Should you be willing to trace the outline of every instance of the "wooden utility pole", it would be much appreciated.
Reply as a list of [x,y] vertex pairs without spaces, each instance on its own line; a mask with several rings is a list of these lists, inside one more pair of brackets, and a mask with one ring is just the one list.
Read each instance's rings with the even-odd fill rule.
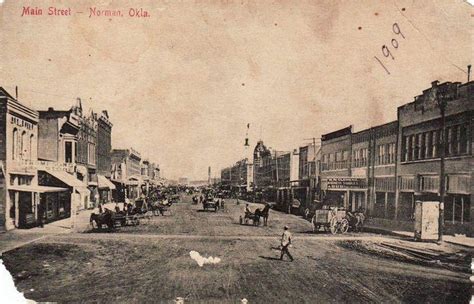
[[436,101],[436,105],[439,107],[441,116],[441,118],[440,151],[439,149],[440,157],[440,164],[439,187],[440,200],[439,211],[438,241],[441,242],[443,238],[444,230],[444,205],[446,194],[445,164],[446,142],[446,109],[448,101],[456,98],[457,93],[457,89],[447,84],[443,85],[443,87],[438,87],[438,81],[434,81],[432,84],[432,95]]
[[[312,177],[315,177],[316,175],[316,138],[314,137],[310,138],[303,139],[305,140],[312,140],[313,150],[314,156],[313,154],[314,169],[314,173],[311,174]],[[311,170],[311,165],[310,167],[310,172]]]
[[279,172],[278,167],[278,153],[279,152],[275,151],[275,155],[276,169],[276,178],[277,186],[278,188],[279,177],[278,170]]

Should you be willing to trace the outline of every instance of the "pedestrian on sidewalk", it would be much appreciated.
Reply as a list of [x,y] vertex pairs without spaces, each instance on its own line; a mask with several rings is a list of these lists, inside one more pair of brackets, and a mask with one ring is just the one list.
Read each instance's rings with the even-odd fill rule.
[[44,216],[44,207],[43,203],[39,202],[37,208],[38,222],[38,226],[42,228],[44,228],[43,218]]
[[280,260],[283,260],[284,255],[286,254],[290,259],[292,261],[294,260],[288,249],[291,244],[292,240],[292,236],[290,232],[289,231],[289,227],[285,225],[281,240],[281,253]]

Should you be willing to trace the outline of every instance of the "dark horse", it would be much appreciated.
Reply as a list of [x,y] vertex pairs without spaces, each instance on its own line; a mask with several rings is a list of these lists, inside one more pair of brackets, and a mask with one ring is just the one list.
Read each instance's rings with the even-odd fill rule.
[[255,210],[255,215],[263,218],[263,222],[264,226],[268,226],[267,225],[269,214],[269,210],[271,207],[271,205],[267,203],[264,208],[263,210],[259,210],[261,209],[259,208]]
[[106,208],[104,212],[99,214],[92,213],[90,216],[90,224],[93,228],[94,226],[94,222],[95,222],[97,229],[101,229],[103,225],[105,225],[110,229],[114,228],[114,212]]
[[364,224],[365,218],[365,216],[362,210],[358,210],[360,211],[351,212],[347,212],[347,217],[349,222],[349,226],[356,232],[361,232]]

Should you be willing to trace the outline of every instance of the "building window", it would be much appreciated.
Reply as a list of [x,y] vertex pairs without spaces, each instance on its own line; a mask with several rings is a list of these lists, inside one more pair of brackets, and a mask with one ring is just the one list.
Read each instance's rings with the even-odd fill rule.
[[432,156],[433,158],[437,158],[438,156],[438,152],[439,138],[439,134],[441,134],[437,131],[433,131],[432,141],[433,151]]
[[426,132],[425,135],[425,152],[426,158],[431,158],[433,153],[433,149],[432,132]]
[[466,125],[462,125],[460,128],[460,134],[459,138],[460,144],[460,154],[467,154],[468,152],[468,126]]
[[74,159],[77,160],[78,152],[78,146],[77,141],[74,145]]
[[451,127],[449,128],[447,128],[446,133],[447,133],[446,140],[445,149],[446,147],[446,154],[448,155],[452,155],[453,153],[453,128]]
[[15,128],[13,131],[12,149],[12,159],[14,160],[18,158],[18,130]]
[[468,223],[471,221],[470,214],[470,197],[467,195],[463,195],[455,194],[457,195],[448,196],[445,201],[445,222],[452,222],[453,224],[457,222],[460,223]]
[[66,141],[65,144],[65,158],[64,158],[66,163],[72,163],[73,161],[73,157],[72,152],[73,154],[72,147],[72,142],[68,141]]
[[424,133],[419,133],[418,136],[419,149],[418,152],[418,159],[425,159],[425,137]]
[[30,135],[29,140],[29,159],[32,160],[34,155],[33,154],[33,149],[35,149],[36,150],[34,146],[34,135],[32,135],[34,134]]

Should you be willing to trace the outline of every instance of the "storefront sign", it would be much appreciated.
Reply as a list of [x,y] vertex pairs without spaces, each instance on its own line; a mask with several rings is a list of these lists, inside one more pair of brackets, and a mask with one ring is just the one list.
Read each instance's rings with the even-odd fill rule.
[[357,188],[365,188],[366,186],[365,179],[357,178],[351,178],[343,177],[341,178],[328,178],[326,179],[327,189],[338,189]]
[[33,129],[33,124],[22,119],[18,117],[12,116],[11,119],[11,123],[21,127],[25,127],[26,129],[31,130]]
[[17,165],[23,168],[27,169],[38,170],[61,171],[65,171],[69,173],[74,173],[76,165],[72,163],[60,163],[48,161],[42,161],[26,160],[22,160],[17,162]]

